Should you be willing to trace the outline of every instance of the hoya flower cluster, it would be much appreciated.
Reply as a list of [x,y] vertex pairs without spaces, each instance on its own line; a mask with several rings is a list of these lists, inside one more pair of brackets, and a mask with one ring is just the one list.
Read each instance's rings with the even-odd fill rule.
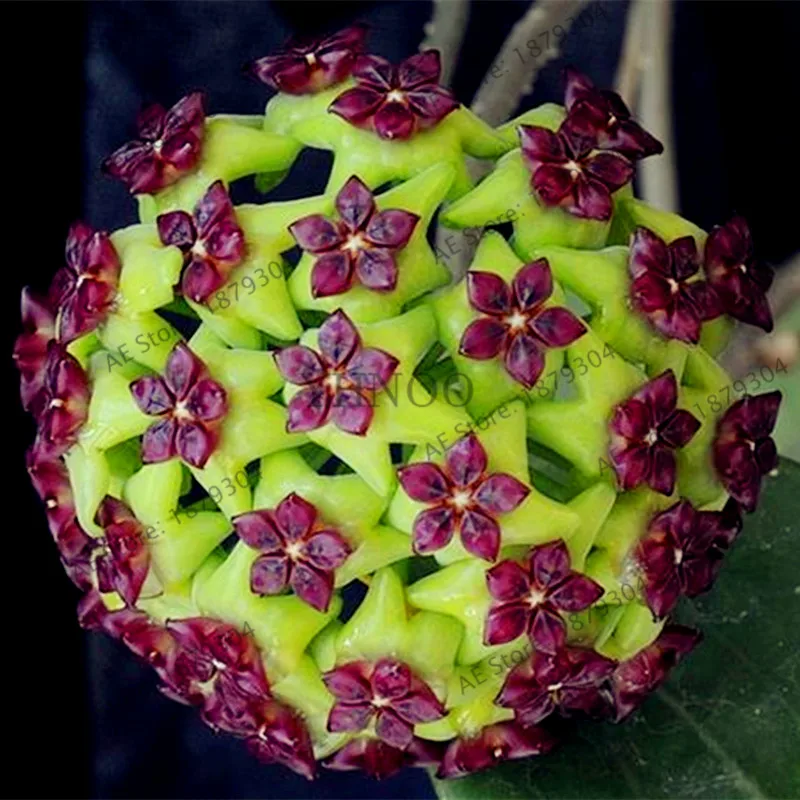
[[[440,778],[458,777],[509,759],[545,754],[558,744],[558,717],[626,718],[701,638],[669,619],[678,601],[709,589],[778,458],[771,438],[781,394],[745,395],[714,412],[703,398],[728,378],[715,361],[735,320],[770,330],[769,270],[755,259],[747,224],[738,217],[708,232],[636,200],[630,185],[638,160],[661,153],[661,144],[634,120],[620,98],[567,69],[565,107],[546,106],[494,131],[439,83],[439,54],[428,49],[395,65],[366,51],[367,29],[359,25],[318,40],[295,41],[252,65],[251,73],[277,92],[260,117],[209,116],[200,93],[141,112],[135,135],[103,164],[138,200],[139,222],[109,234],[77,221],[68,234],[65,262],[45,295],[22,293],[23,331],[15,345],[22,401],[37,425],[26,463],[65,569],[81,592],[80,623],[118,638],[157,672],[164,694],[197,708],[207,725],[240,738],[255,756],[314,778],[321,767],[387,776],[406,765],[434,765]],[[229,197],[230,182],[254,175],[264,187],[284,179],[304,146],[328,149],[335,155],[326,191],[319,196],[236,206]],[[465,280],[453,282],[430,229],[434,215],[451,228],[486,227]],[[568,483],[547,485],[528,464],[527,442],[575,467]],[[465,164],[468,156],[495,162],[487,179],[473,187]],[[487,666],[522,648],[526,659],[502,672]],[[342,593],[363,597],[352,616],[342,619]],[[489,227],[503,218],[514,220],[510,242]],[[612,596],[623,598],[619,613],[607,613]]]

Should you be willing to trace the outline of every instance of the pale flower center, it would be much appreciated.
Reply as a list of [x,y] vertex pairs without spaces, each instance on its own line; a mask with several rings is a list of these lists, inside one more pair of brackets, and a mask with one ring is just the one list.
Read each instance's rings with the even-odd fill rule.
[[199,238],[193,245],[191,249],[192,253],[196,255],[201,258],[203,258],[207,255],[207,251],[203,242]]
[[655,444],[658,440],[658,433],[656,429],[652,428],[647,434],[644,438],[644,443],[650,446]]
[[679,290],[680,286],[678,282],[671,278],[667,280],[672,294],[676,294]]
[[675,550],[674,559],[675,564],[678,565],[682,562],[684,555],[683,551],[679,548]]
[[342,249],[346,250],[353,254],[367,246],[367,243],[362,233],[355,233],[347,238],[346,242],[342,245]]
[[301,543],[297,542],[291,542],[286,546],[285,551],[287,555],[291,560],[296,561],[300,557],[301,553]]
[[314,53],[309,53],[305,55],[305,59],[309,66],[313,67],[317,65],[317,60]]
[[525,328],[527,322],[527,318],[524,314],[517,310],[506,317],[506,323],[512,331],[519,331]]
[[464,510],[470,505],[471,499],[471,493],[465,490],[455,491],[452,497],[452,504],[459,510]]
[[398,89],[394,89],[387,93],[386,97],[387,101],[392,102],[397,102],[401,103],[405,102],[405,93]]
[[533,608],[539,606],[545,599],[545,594],[539,591],[532,589],[529,594],[528,599],[528,604]]
[[570,178],[574,180],[578,178],[581,173],[581,169],[579,165],[574,161],[570,161],[564,166],[569,170]]

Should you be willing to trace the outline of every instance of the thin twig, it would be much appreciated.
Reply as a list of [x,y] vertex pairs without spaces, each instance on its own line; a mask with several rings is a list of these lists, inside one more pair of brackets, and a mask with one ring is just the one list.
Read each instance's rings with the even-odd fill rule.
[[425,37],[420,45],[420,50],[431,48],[435,48],[440,51],[442,68],[440,81],[442,85],[449,86],[452,80],[469,20],[470,8],[470,0],[434,0],[432,19],[424,26]]

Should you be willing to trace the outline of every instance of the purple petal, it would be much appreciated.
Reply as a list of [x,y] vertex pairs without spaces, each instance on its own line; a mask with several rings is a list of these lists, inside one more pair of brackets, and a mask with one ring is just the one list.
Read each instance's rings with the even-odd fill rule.
[[304,562],[296,562],[292,570],[290,581],[291,586],[296,595],[313,608],[323,613],[328,610],[333,593],[334,583],[333,573],[320,570]]
[[383,248],[361,249],[357,254],[355,260],[355,269],[359,282],[365,287],[377,292],[389,292],[395,289],[398,277],[398,268],[392,250]]
[[486,360],[496,357],[501,349],[506,336],[507,329],[505,324],[490,318],[480,318],[470,323],[464,331],[459,344],[459,353],[473,359],[480,360]]
[[351,553],[351,548],[345,539],[336,530],[321,530],[310,536],[304,544],[302,549],[303,557],[320,570],[333,571],[342,565]]
[[553,289],[552,274],[549,264],[546,259],[542,258],[525,265],[516,274],[512,282],[513,290],[517,303],[521,309],[528,311],[533,309],[551,296]]
[[528,629],[531,642],[538,653],[555,654],[563,648],[566,640],[566,627],[563,619],[554,611],[546,607],[539,607],[533,612]]
[[204,370],[204,366],[185,343],[179,342],[173,349],[168,358],[164,373],[166,385],[178,401],[184,400],[192,386],[196,383],[200,375]]
[[459,103],[448,89],[438,86],[425,86],[413,91],[408,92],[406,96],[410,110],[420,118],[421,127],[426,128],[437,123],[459,107]]
[[177,425],[174,419],[170,417],[152,424],[145,432],[142,441],[141,454],[143,463],[159,463],[171,459],[176,455],[175,440]]
[[305,386],[322,380],[326,373],[324,365],[316,352],[306,346],[294,345],[277,351],[274,357],[279,371],[284,379],[295,385]]
[[397,102],[386,102],[377,111],[374,118],[374,125],[375,131],[381,138],[389,140],[404,140],[410,138],[415,131],[416,123],[416,118],[413,112],[404,104]]
[[413,546],[414,552],[420,555],[425,555],[436,551],[446,546],[452,538],[456,527],[456,521],[454,513],[451,509],[445,506],[439,506],[421,511],[416,517],[413,524]]
[[352,75],[360,82],[383,92],[392,89],[393,83],[394,69],[389,61],[382,57],[374,55],[360,55],[356,62]]
[[355,732],[363,730],[369,723],[374,713],[373,707],[369,704],[354,704],[336,703],[332,708],[328,717],[327,728],[329,732]]
[[504,560],[493,567],[486,572],[486,579],[488,591],[494,599],[504,604],[523,599],[530,591],[528,574],[522,566],[511,560]]
[[477,557],[491,562],[495,561],[499,552],[501,536],[499,526],[493,518],[478,510],[467,510],[462,517],[461,526],[461,541],[466,551]]
[[613,205],[608,187],[598,180],[587,179],[578,181],[576,185],[576,204],[570,210],[578,216],[603,221],[609,220],[613,210]]
[[329,316],[319,330],[318,341],[323,356],[332,367],[341,367],[353,354],[360,342],[358,331],[345,313],[340,309]]
[[548,601],[559,610],[569,612],[577,612],[586,609],[598,600],[604,593],[603,587],[592,579],[582,574],[573,572],[548,595]]
[[564,540],[559,540],[534,547],[531,552],[529,560],[529,570],[531,578],[540,589],[556,586],[570,575],[570,556]]
[[512,603],[492,607],[488,612],[484,628],[483,641],[486,645],[493,646],[507,643],[521,636],[525,630],[529,615],[530,609],[521,603]]
[[250,576],[250,588],[253,593],[262,596],[276,595],[284,591],[288,585],[290,570],[290,561],[286,555],[261,555],[252,564]]
[[477,271],[468,271],[467,276],[467,290],[469,302],[476,310],[491,316],[503,316],[511,312],[511,290],[501,277],[493,273]]
[[402,662],[392,658],[383,658],[376,663],[371,678],[371,684],[373,693],[387,699],[395,699],[403,696],[410,690],[412,679],[412,674],[408,666]]
[[337,115],[354,125],[361,126],[373,116],[383,101],[384,95],[375,89],[364,86],[358,86],[344,92],[335,98],[328,108],[329,112]]
[[318,428],[325,424],[328,418],[332,399],[331,395],[319,386],[312,386],[298,392],[291,400],[288,406],[287,432],[307,432]]
[[216,437],[202,424],[193,422],[179,421],[175,439],[175,446],[178,456],[189,465],[202,469],[213,452],[216,445]]
[[322,254],[316,259],[311,272],[311,286],[312,296],[316,298],[322,298],[341,294],[348,291],[352,285],[354,273],[353,261],[346,253],[339,251]]
[[586,171],[594,178],[606,186],[610,191],[615,191],[630,181],[633,175],[634,169],[630,161],[622,155],[611,152],[602,152],[586,160]]
[[676,409],[674,412],[659,429],[659,435],[662,441],[674,448],[679,448],[685,446],[699,429],[702,424],[689,412],[682,409]]
[[664,240],[648,229],[640,226],[635,232],[631,242],[628,266],[631,277],[635,279],[648,273],[654,273],[665,278],[671,276],[671,262],[669,250]]
[[677,467],[675,457],[671,449],[657,444],[651,451],[651,460],[650,471],[647,480],[650,487],[655,491],[667,496],[671,495],[674,489]]
[[365,232],[367,240],[375,245],[397,249],[404,247],[409,240],[420,218],[417,214],[399,209],[388,209],[388,210],[375,213],[369,220]]
[[358,391],[349,389],[340,389],[336,394],[331,405],[331,420],[337,427],[345,432],[360,436],[366,434],[374,414],[373,407],[367,398]]
[[325,673],[322,677],[327,688],[339,701],[347,703],[369,703],[372,698],[372,688],[367,677],[368,667],[366,663],[354,661],[342,665]]
[[361,230],[374,213],[375,209],[375,204],[372,192],[357,176],[353,175],[346,181],[336,198],[336,207],[338,214],[351,231]]
[[232,519],[237,534],[247,545],[254,549],[266,552],[281,551],[285,545],[276,525],[272,513],[265,510],[247,512]]
[[165,245],[175,246],[184,251],[189,250],[195,242],[197,237],[192,217],[185,211],[176,211],[157,216],[157,228],[160,240]]
[[409,746],[413,738],[413,726],[401,719],[390,709],[382,709],[378,712],[375,731],[378,736],[389,745],[402,750]]
[[558,307],[545,308],[531,320],[531,326],[535,333],[549,348],[560,348],[568,346],[586,333],[586,327],[582,321],[566,308]]
[[537,341],[531,336],[524,334],[519,334],[513,338],[504,358],[505,367],[510,376],[529,390],[536,384],[544,369],[544,355]]
[[301,248],[306,251],[314,254],[323,253],[341,244],[344,240],[338,226],[322,215],[311,215],[296,221],[289,226],[289,230]]
[[672,266],[671,272],[674,279],[681,282],[696,274],[699,269],[699,258],[696,243],[694,237],[690,236],[686,236],[673,240],[669,245],[669,249]]
[[483,510],[493,515],[507,513],[517,508],[530,493],[530,488],[512,476],[504,473],[496,473],[491,475],[479,485],[473,497]]
[[587,98],[587,96],[591,96],[595,89],[594,85],[590,79],[573,67],[567,66],[564,71],[565,81],[565,106],[568,111],[580,100]]
[[181,293],[195,302],[200,303],[206,302],[210,296],[223,285],[224,279],[210,259],[194,256],[185,269],[181,281]]
[[445,708],[428,685],[418,678],[412,678],[412,685],[405,695],[393,701],[392,707],[401,718],[413,725],[435,721],[445,715]]
[[460,488],[469,488],[482,477],[486,470],[487,464],[487,456],[484,448],[475,434],[471,433],[460,439],[448,449],[445,459],[445,472],[453,483]]
[[214,422],[224,417],[228,410],[227,393],[221,385],[209,378],[205,378],[198,381],[190,391],[185,401],[186,410],[196,419],[206,422]]
[[353,356],[348,363],[345,373],[346,378],[362,389],[370,389],[376,391],[388,385],[399,364],[396,358],[382,350],[375,348],[360,348]]
[[288,542],[295,542],[306,536],[311,531],[317,515],[316,507],[297,494],[293,492],[285,497],[278,505],[275,511],[275,519],[279,528]]
[[572,192],[575,187],[575,179],[568,168],[558,165],[545,164],[535,169],[532,178],[531,184],[538,198],[547,206],[556,206],[562,203]]
[[397,68],[397,83],[400,88],[407,90],[413,89],[423,84],[437,84],[441,74],[441,63],[440,54],[437,49],[427,49],[411,56],[402,61]]
[[161,377],[146,376],[135,380],[130,386],[131,393],[136,404],[143,413],[154,416],[162,415],[175,407],[174,398]]
[[672,414],[677,402],[678,385],[673,371],[668,369],[648,382],[633,395],[634,398],[646,404],[650,410],[651,416],[654,422],[659,423],[667,420]]
[[397,472],[399,481],[405,492],[410,498],[418,502],[429,503],[437,503],[450,495],[450,487],[447,478],[438,466],[429,462],[420,462],[401,467]]
[[562,141],[557,134],[545,128],[536,126],[520,125],[519,134],[523,156],[534,169],[543,163],[553,163],[560,164],[565,162],[567,158]]
[[633,445],[618,449],[612,446],[609,451],[619,487],[624,491],[632,490],[646,481],[651,473],[651,455],[649,447],[638,445]]

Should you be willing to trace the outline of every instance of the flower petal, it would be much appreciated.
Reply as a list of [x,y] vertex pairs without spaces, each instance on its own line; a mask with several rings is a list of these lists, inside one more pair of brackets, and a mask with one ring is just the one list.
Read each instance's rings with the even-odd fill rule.
[[288,406],[287,432],[307,432],[318,428],[326,423],[329,415],[332,399],[332,395],[319,386],[311,386],[302,390],[293,396]]
[[676,409],[672,415],[659,427],[659,435],[661,440],[671,447],[678,448],[685,446],[690,441],[701,426],[701,422],[697,419],[689,412],[683,409]]
[[328,717],[327,730],[331,732],[355,732],[363,730],[369,723],[374,713],[373,707],[369,704],[347,704],[339,702],[332,707]]
[[299,246],[305,251],[315,254],[323,253],[342,244],[344,239],[338,226],[326,217],[322,215],[317,214],[304,217],[296,221],[289,226],[289,230]]
[[413,135],[416,125],[416,118],[414,114],[405,104],[397,102],[386,102],[376,111],[374,119],[374,130],[382,138],[388,140],[404,140],[409,138]]
[[449,90],[441,86],[423,86],[407,93],[406,97],[411,111],[419,118],[421,127],[426,128],[436,124],[449,114],[459,108],[460,104]]
[[556,587],[548,596],[548,601],[559,610],[569,612],[576,612],[584,610],[600,599],[604,592],[603,587],[591,578],[573,571],[569,576]]
[[569,170],[562,165],[544,164],[535,169],[532,176],[531,185],[538,199],[546,206],[556,206],[569,198],[576,186],[576,181]]
[[357,391],[349,389],[340,389],[336,393],[331,405],[331,421],[342,431],[360,436],[366,434],[372,420],[374,413],[373,407],[365,396]]
[[354,274],[354,265],[352,260],[346,253],[339,251],[321,254],[315,261],[312,270],[310,279],[312,296],[316,298],[322,298],[345,293],[351,288]]
[[[560,651],[564,646],[566,639],[566,627],[564,621],[557,612],[546,605],[535,609],[531,617],[528,630],[531,642],[537,652],[552,655]],[[539,720],[535,715],[531,720],[535,725]]]
[[444,505],[422,510],[416,517],[413,524],[413,548],[415,553],[422,555],[434,552],[446,546],[452,538],[456,527],[456,520],[453,511]]
[[498,355],[503,345],[507,330],[506,325],[494,319],[488,318],[479,318],[470,323],[464,331],[459,344],[459,353],[473,359],[480,360],[485,360],[493,358]]
[[602,221],[606,221],[610,219],[613,209],[609,188],[604,183],[594,179],[585,179],[577,181],[575,195],[575,204],[569,208],[570,212],[580,217]]
[[276,525],[272,512],[265,510],[258,510],[237,515],[232,521],[237,534],[249,547],[265,552],[283,551],[284,541]]
[[339,666],[323,674],[322,678],[326,686],[338,701],[351,704],[360,703],[369,703],[372,698],[372,689],[368,676],[368,666],[366,662],[352,661]]
[[552,273],[548,262],[545,258],[541,258],[527,264],[517,272],[512,282],[513,290],[517,303],[521,309],[528,311],[532,310],[551,296],[553,289]]
[[500,601],[504,604],[523,599],[529,592],[529,577],[524,568],[514,561],[504,560],[493,567],[486,572],[486,579],[488,591],[495,600]]
[[409,746],[413,738],[413,726],[403,720],[390,709],[380,709],[377,715],[375,731],[378,736],[389,745],[398,749],[402,750]]
[[340,217],[351,231],[362,230],[375,212],[375,204],[372,192],[357,176],[353,175],[345,183],[337,195],[336,200],[336,208]]
[[345,372],[346,378],[362,389],[377,391],[387,386],[399,364],[398,360],[390,354],[377,348],[362,348],[357,350],[348,363]]
[[487,615],[483,635],[483,641],[486,646],[493,646],[507,643],[519,637],[525,632],[530,610],[521,603],[510,603],[491,607]]
[[452,482],[459,488],[468,488],[478,481],[486,471],[487,463],[487,454],[482,444],[473,432],[456,441],[447,451],[445,458],[445,472]]
[[209,378],[205,378],[198,381],[191,390],[185,402],[186,410],[199,420],[206,422],[212,422],[220,420],[228,411],[227,394],[224,388],[218,383]]
[[671,495],[674,489],[677,469],[676,460],[672,450],[661,445],[657,445],[651,449],[650,471],[646,480],[650,487],[655,491],[667,496]]
[[296,562],[292,570],[290,581],[292,588],[297,596],[313,608],[320,612],[327,612],[333,594],[334,578],[331,572],[320,570],[305,562]]
[[287,542],[294,542],[303,538],[311,531],[317,516],[317,510],[313,505],[296,493],[292,492],[279,503],[275,511],[275,519],[280,530],[283,534]]
[[130,390],[136,404],[143,413],[153,416],[164,414],[174,408],[174,398],[161,377],[145,376],[131,383]]
[[394,68],[388,60],[381,56],[371,55],[360,55],[357,60],[352,75],[360,82],[383,92],[390,90],[393,85]]
[[499,552],[501,536],[500,528],[495,519],[479,510],[467,510],[462,517],[461,526],[461,541],[465,549],[471,554],[488,561],[495,561]]
[[174,211],[159,215],[156,220],[159,237],[164,245],[175,246],[184,251],[190,249],[196,240],[197,236],[191,215],[184,211]]
[[170,417],[154,423],[145,431],[142,441],[141,452],[143,463],[159,463],[171,459],[176,455],[175,438],[177,426],[175,420]]
[[550,307],[537,314],[531,322],[531,326],[535,333],[549,348],[562,348],[571,344],[586,333],[586,328],[583,322],[568,309],[560,307]]
[[204,370],[204,366],[184,342],[179,342],[173,349],[168,358],[164,373],[166,385],[178,401],[183,401]]
[[485,511],[493,515],[508,513],[517,508],[530,493],[530,488],[512,476],[505,473],[494,473],[481,482],[474,494],[473,499]]
[[365,231],[366,237],[371,243],[378,246],[399,249],[407,244],[420,218],[417,214],[400,209],[387,209],[373,214],[369,220]]
[[518,130],[523,157],[534,169],[543,163],[551,163],[560,164],[565,162],[567,158],[562,141],[558,135],[549,129],[537,126],[521,125]]
[[323,356],[332,367],[341,367],[353,354],[360,342],[360,338],[357,330],[347,315],[340,309],[329,316],[320,328],[318,337],[319,347]]
[[382,658],[375,665],[371,678],[371,684],[373,693],[386,699],[395,699],[403,696],[411,689],[412,673],[408,666],[401,661],[391,658]]
[[492,316],[502,316],[508,314],[511,310],[511,290],[504,280],[498,275],[492,273],[472,270],[467,273],[467,292],[469,301],[473,308],[485,314]]
[[289,558],[285,555],[259,555],[252,564],[250,575],[250,588],[253,593],[260,596],[269,596],[282,593],[287,588],[291,568]]
[[529,559],[529,572],[531,578],[540,589],[554,586],[565,580],[570,574],[570,559],[569,552],[563,540],[559,540],[534,547],[531,551]]
[[512,378],[521,384],[527,389],[531,389],[536,383],[544,370],[545,360],[540,346],[533,337],[525,334],[519,334],[513,338],[504,358],[504,362],[506,370]]
[[421,724],[434,721],[443,717],[446,712],[444,706],[439,700],[429,686],[420,679],[413,677],[411,687],[404,696],[397,698],[392,704],[393,710],[404,720],[412,725]]
[[438,466],[429,462],[419,462],[402,467],[397,471],[398,479],[404,491],[412,500],[425,503],[436,503],[449,496],[450,490],[448,479]]
[[284,379],[295,385],[305,386],[322,380],[326,372],[323,364],[316,351],[301,345],[293,345],[276,352],[274,357],[279,371]]
[[437,84],[441,74],[441,62],[439,50],[431,48],[424,50],[405,59],[397,66],[397,84],[401,89],[409,90],[424,84]]
[[632,397],[646,404],[650,410],[652,421],[657,424],[666,421],[672,414],[677,403],[678,386],[674,373],[671,369],[667,369],[640,388]]
[[361,249],[356,255],[355,262],[355,271],[360,283],[367,288],[379,292],[390,292],[396,288],[398,277],[398,268],[392,250],[384,248]]
[[353,125],[362,126],[366,124],[376,112],[383,101],[384,95],[372,88],[365,86],[358,86],[347,90],[335,98],[328,108],[329,112],[337,115]]
[[180,458],[191,466],[202,469],[213,452],[216,445],[216,437],[202,424],[182,421],[178,425],[175,440],[176,451]]
[[332,571],[341,566],[346,560],[352,551],[346,540],[336,530],[321,530],[311,535],[304,543],[302,549],[303,557],[318,569]]
[[670,253],[664,240],[652,231],[644,227],[637,227],[631,242],[628,265],[631,277],[635,279],[649,273],[664,277],[672,277]]
[[627,158],[617,153],[611,152],[601,152],[586,159],[586,172],[607,187],[610,191],[615,191],[630,181],[634,172],[633,166]]

